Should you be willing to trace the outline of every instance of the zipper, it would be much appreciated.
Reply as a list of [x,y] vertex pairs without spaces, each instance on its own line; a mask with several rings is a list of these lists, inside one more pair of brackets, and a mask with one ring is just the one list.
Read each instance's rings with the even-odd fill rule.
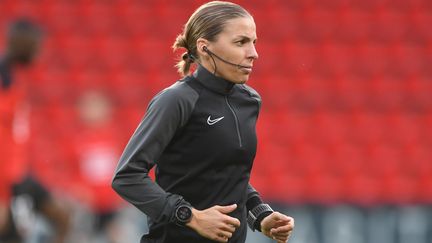
[[228,98],[226,95],[225,98],[227,104],[233,115],[235,119],[236,128],[239,142],[239,146],[242,147],[242,141],[240,133],[239,125],[239,121],[237,116],[235,112],[230,104],[228,100]]

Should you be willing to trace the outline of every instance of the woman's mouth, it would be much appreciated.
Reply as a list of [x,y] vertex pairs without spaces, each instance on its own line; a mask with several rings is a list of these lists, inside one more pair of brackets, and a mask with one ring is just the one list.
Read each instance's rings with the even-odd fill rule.
[[240,70],[244,73],[246,74],[250,74],[252,71],[252,66],[241,66]]

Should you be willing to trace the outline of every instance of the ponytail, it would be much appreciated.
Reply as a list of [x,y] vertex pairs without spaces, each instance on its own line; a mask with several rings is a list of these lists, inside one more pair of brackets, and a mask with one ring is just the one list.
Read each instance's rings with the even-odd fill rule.
[[180,34],[181,35],[178,35],[174,44],[173,45],[173,50],[175,51],[181,48],[183,48],[187,50],[187,51],[182,54],[181,58],[177,63],[175,66],[176,67],[178,72],[182,77],[187,76],[190,72],[190,68],[192,63],[194,63],[194,57],[188,47],[188,45],[186,39],[184,35]]

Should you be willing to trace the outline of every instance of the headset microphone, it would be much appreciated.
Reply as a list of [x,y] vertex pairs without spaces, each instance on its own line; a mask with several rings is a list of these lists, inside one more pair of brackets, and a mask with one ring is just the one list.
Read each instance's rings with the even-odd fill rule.
[[242,68],[251,68],[251,67],[233,63],[226,60],[220,57],[214,53],[209,50],[205,45],[203,48],[203,51],[207,52],[210,55],[214,56],[221,61],[225,63],[230,65],[235,66],[239,69]]

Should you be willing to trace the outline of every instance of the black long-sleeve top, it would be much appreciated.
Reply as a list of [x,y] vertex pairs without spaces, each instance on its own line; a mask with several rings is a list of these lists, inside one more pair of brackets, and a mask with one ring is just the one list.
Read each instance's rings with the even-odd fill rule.
[[[200,65],[194,74],[186,77],[160,92],[151,101],[144,117],[128,143],[120,159],[114,175],[112,186],[121,196],[149,216],[149,234],[143,237],[142,242],[173,243],[183,242],[192,243],[200,243],[213,242],[202,237],[190,228],[179,226],[174,223],[174,212],[177,206],[185,201],[189,203],[196,209],[201,210],[217,205],[237,204],[237,209],[228,215],[240,219],[241,225],[235,232],[229,242],[234,243],[244,243],[246,238],[246,224],[247,211],[262,202],[259,195],[249,183],[250,173],[255,155],[257,142],[255,128],[261,102],[259,94],[246,84],[236,84],[215,76]],[[155,165],[156,184],[147,174]]]

